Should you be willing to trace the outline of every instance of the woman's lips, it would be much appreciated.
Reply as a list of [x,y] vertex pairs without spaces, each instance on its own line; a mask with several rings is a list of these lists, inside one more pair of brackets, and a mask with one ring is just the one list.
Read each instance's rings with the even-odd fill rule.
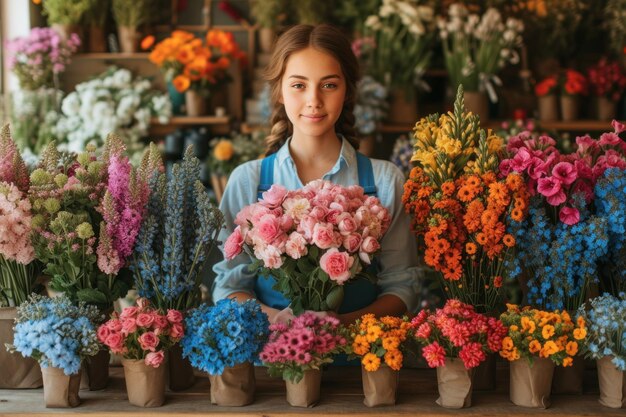
[[326,118],[326,115],[319,115],[315,114],[317,115],[301,115],[301,117],[313,122],[318,122],[324,119],[325,116]]

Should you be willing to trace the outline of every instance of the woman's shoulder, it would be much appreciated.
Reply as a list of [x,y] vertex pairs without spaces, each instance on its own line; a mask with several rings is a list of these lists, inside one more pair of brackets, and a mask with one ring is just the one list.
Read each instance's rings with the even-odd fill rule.
[[230,175],[230,178],[244,178],[251,182],[258,182],[260,175],[260,168],[262,159],[258,159],[256,160],[248,161],[239,165],[234,169]]
[[404,181],[404,175],[400,169],[394,164],[390,161],[371,158],[369,158],[372,163],[372,166],[374,173],[375,178],[379,178],[387,180],[394,180],[399,179]]

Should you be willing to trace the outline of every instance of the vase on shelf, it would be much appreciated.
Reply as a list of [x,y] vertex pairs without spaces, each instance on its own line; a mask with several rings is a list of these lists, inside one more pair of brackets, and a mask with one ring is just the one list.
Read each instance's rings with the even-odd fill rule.
[[121,51],[124,53],[134,53],[138,51],[138,47],[141,35],[136,27],[124,26],[118,26],[118,37],[120,45]]
[[564,121],[574,121],[578,119],[579,113],[579,96],[561,95],[560,99],[561,115],[561,119]]
[[303,377],[299,382],[293,382],[289,380],[286,380],[286,399],[289,404],[295,407],[313,407],[318,403],[320,398],[321,376],[321,370],[306,370]]
[[548,95],[537,97],[538,117],[539,121],[554,121],[558,119],[558,105],[557,96],[554,94],[548,94]]
[[17,307],[2,307],[0,310],[0,368],[3,370],[0,373],[0,389],[33,389],[40,388],[43,384],[41,369],[39,365],[34,359],[25,357],[18,353],[11,353],[4,348],[5,344],[13,344],[14,332],[13,328],[15,319],[17,316]]
[[597,360],[597,367],[600,395],[599,402],[604,406],[612,408],[626,408],[626,372],[618,369],[612,361],[614,356],[607,356]]
[[446,358],[445,365],[437,367],[437,377],[439,397],[436,401],[437,404],[445,408],[466,408],[471,406],[473,369],[471,370],[466,369],[462,360],[457,358]]
[[597,114],[597,120],[608,121],[613,120],[616,115],[617,102],[613,101],[606,97],[602,96],[603,97],[597,97],[597,102],[596,106]]
[[385,406],[390,405],[395,405],[397,396],[397,390],[399,375],[399,371],[394,370],[385,365],[381,365],[377,371],[367,371],[362,365],[362,380],[364,396],[364,404],[369,407]]
[[156,368],[145,364],[145,359],[132,360],[134,359],[122,359],[128,399],[131,404],[140,407],[158,407],[162,406],[165,400],[165,380],[167,364],[165,363]]
[[552,382],[555,365],[550,359],[542,358],[534,358],[532,365],[525,359],[520,359],[510,362],[510,398],[513,403],[519,406],[546,409],[551,405],[550,396]]
[[184,104],[185,106],[185,94],[178,91],[174,86],[171,80],[166,83],[169,98],[172,105],[172,111],[173,115],[179,116],[184,114],[183,109]]
[[105,27],[92,24],[89,27],[89,46],[88,51],[94,53],[100,53],[107,52],[106,40],[106,36],[104,28]]
[[390,91],[389,98],[389,107],[386,120],[389,124],[404,125],[413,125],[418,119],[418,110],[417,101],[414,94],[409,94],[403,89],[397,88]]
[[207,97],[203,94],[195,90],[190,89],[185,92],[185,100],[186,110],[187,116],[194,117],[203,116],[207,114]]
[[41,370],[43,379],[44,401],[46,408],[72,408],[80,405],[79,390],[81,377],[80,373],[70,375],[66,375],[62,369],[54,367],[42,367]]
[[249,362],[245,362],[234,366],[225,368],[221,375],[209,375],[210,381],[210,389],[211,403],[220,406],[245,406],[253,403],[256,384],[254,370],[254,366]]

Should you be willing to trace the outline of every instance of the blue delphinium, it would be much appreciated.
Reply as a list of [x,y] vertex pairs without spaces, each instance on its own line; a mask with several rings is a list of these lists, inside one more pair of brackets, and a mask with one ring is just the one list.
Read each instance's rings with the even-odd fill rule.
[[528,303],[536,307],[547,309],[562,309],[573,310],[578,308],[584,300],[587,286],[593,282],[597,282],[597,261],[608,253],[608,240],[607,219],[594,215],[583,209],[584,204],[579,204],[582,219],[576,224],[571,226],[560,222],[554,223],[547,214],[539,196],[532,197],[528,216],[522,223],[510,222],[510,231],[517,241],[515,257],[509,260],[509,269],[513,278],[525,273],[528,280]]
[[385,118],[387,107],[387,90],[383,85],[379,83],[370,76],[365,76],[357,83],[357,92],[356,103],[354,108],[355,122],[355,128],[361,134],[368,135],[375,132],[378,122]]
[[66,375],[71,375],[79,372],[83,358],[94,355],[99,351],[95,323],[102,320],[97,308],[93,306],[88,306],[81,302],[79,306],[72,305],[70,299],[65,296],[52,298],[45,297],[38,295],[33,295],[18,307],[13,346],[9,346],[10,350],[19,352],[25,357],[31,357],[38,361],[43,368],[52,367],[61,368]]
[[194,367],[207,372],[212,375],[221,375],[226,367],[231,367],[244,362],[253,362],[258,360],[258,356],[269,336],[269,322],[266,314],[262,312],[259,304],[252,299],[241,304],[231,299],[222,299],[214,306],[202,305],[190,312],[185,320],[185,335],[181,342],[184,357],[188,358]]
[[622,292],[616,297],[609,294],[605,294],[590,301],[590,308],[586,309],[584,305],[579,308],[578,314],[584,317],[587,327],[587,335],[582,344],[582,352],[587,357],[595,359],[600,359],[606,356],[613,356],[612,362],[619,370],[626,371],[626,293]]
[[174,165],[170,179],[164,174],[152,177],[150,183],[151,193],[147,208],[136,242],[131,265],[135,278],[135,284],[141,296],[148,298],[161,309],[173,309],[183,311],[197,306],[200,301],[200,286],[202,268],[212,248],[216,247],[218,234],[223,224],[223,216],[219,210],[211,204],[207,193],[199,179],[201,170],[199,161],[193,155],[192,147],[186,150],[182,163]]
[[608,229],[609,247],[607,255],[601,261],[604,267],[603,271],[609,275],[602,283],[606,290],[615,295],[622,291],[626,291],[626,171],[618,168],[608,168],[597,182],[594,190],[597,215],[606,219],[608,223]]

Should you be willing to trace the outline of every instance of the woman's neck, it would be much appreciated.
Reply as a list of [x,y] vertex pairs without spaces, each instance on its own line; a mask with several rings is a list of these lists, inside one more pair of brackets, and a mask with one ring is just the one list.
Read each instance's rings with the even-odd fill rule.
[[312,180],[319,179],[335,165],[341,151],[342,142],[334,131],[327,135],[318,137],[308,137],[294,132],[289,145],[289,150],[297,168],[299,177],[303,185]]

